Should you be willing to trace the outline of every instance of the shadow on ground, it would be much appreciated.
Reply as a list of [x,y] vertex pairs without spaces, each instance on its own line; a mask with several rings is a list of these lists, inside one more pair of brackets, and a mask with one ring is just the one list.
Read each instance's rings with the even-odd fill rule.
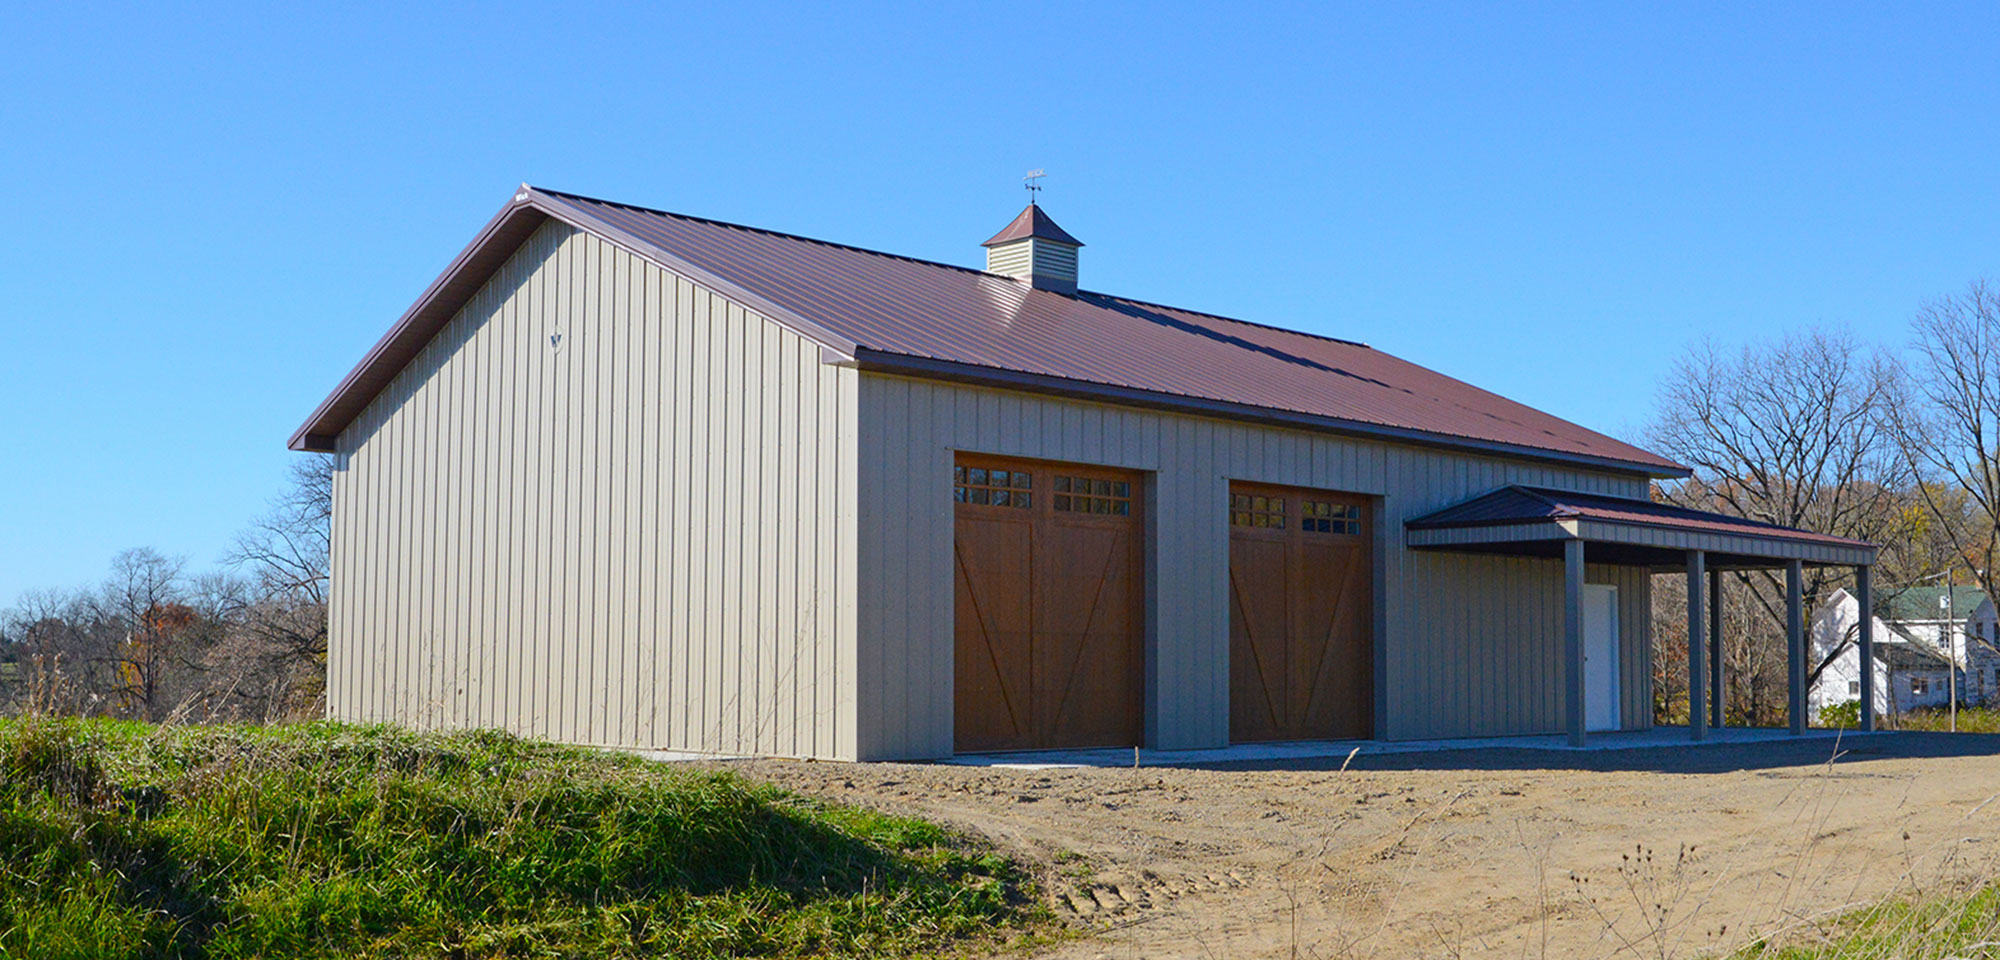
[[[1826,737],[1725,744],[1710,744],[1588,751],[1500,747],[1357,755],[1346,765],[1351,770],[1402,771],[1424,770],[1629,771],[1697,774],[1783,768],[1825,763],[1848,764],[1880,759],[2000,758],[2000,734],[1959,734],[1928,732],[1885,732],[1835,739]],[[1147,766],[1242,771],[1267,770],[1313,771],[1342,768],[1344,756],[1190,763],[1152,763]]]

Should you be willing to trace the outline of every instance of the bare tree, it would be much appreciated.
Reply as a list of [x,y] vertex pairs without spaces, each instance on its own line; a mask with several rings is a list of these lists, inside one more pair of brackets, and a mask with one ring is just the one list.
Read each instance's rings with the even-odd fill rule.
[[112,573],[102,587],[98,604],[101,617],[123,635],[103,658],[114,671],[109,693],[122,713],[154,721],[163,718],[177,702],[168,681],[178,672],[196,668],[205,632],[197,611],[187,603],[184,558],[168,557],[148,547],[123,551],[112,560]]
[[0,633],[6,637],[6,656],[12,668],[5,673],[6,687],[0,690],[0,706],[8,711],[77,714],[97,712],[107,706],[103,694],[115,672],[108,666],[123,635],[100,617],[95,597],[82,592],[50,589],[31,591],[21,596],[15,607],[0,615]]
[[333,457],[320,454],[293,461],[289,486],[269,512],[241,533],[225,562],[249,577],[236,599],[234,631],[216,653],[211,665],[228,677],[228,694],[268,719],[311,711],[324,691],[331,528]]
[[268,513],[239,535],[234,548],[224,562],[248,570],[265,592],[285,595],[306,603],[325,605],[328,577],[331,528],[333,458],[323,453],[292,461],[289,486]]
[[316,456],[294,462],[288,487],[266,515],[241,532],[222,571],[191,575],[184,560],[144,548],[125,551],[114,558],[110,575],[95,591],[44,591],[25,593],[14,608],[0,612],[0,709],[119,714],[153,721],[180,715],[209,720],[281,720],[316,714],[323,699],[333,458]]
[[1888,587],[1923,582],[1948,569],[1966,569],[1962,544],[1978,543],[1985,537],[1979,532],[1984,519],[1961,489],[1918,479],[1899,492],[1901,507],[1881,536],[1875,569],[1878,582]]
[[[1658,414],[1646,433],[1651,446],[1694,469],[1691,479],[1659,489],[1665,500],[1779,525],[1874,542],[1893,526],[1905,505],[1900,496],[1909,471],[1885,428],[1881,412],[1890,395],[1894,366],[1885,356],[1843,332],[1809,329],[1727,354],[1710,343],[1697,347],[1679,361],[1661,388]],[[1782,576],[1773,570],[1731,575],[1737,586],[1723,609],[1731,622],[1725,631],[1724,662],[1735,695],[1732,707],[1750,722],[1773,722],[1783,715],[1784,613]],[[1813,569],[1804,585],[1808,605],[1816,605],[1837,586],[1842,573]],[[1839,651],[1835,651],[1809,670],[1814,681]]]
[[1994,562],[2000,543],[2000,293],[1981,280],[1959,296],[1942,298],[1925,305],[1914,320],[1913,364],[1886,410],[1886,422],[1908,467],[1920,478],[1915,488],[1935,523],[1926,533],[1949,543],[1951,561],[1992,597],[2000,597]]

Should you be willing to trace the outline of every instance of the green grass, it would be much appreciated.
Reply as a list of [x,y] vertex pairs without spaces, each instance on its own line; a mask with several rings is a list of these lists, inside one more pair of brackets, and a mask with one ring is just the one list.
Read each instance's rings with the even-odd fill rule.
[[[1944,707],[1927,707],[1878,717],[1878,728],[1886,730],[1929,731],[1948,731],[1952,729],[1952,719],[1949,709]],[[1966,733],[2000,733],[2000,710],[1988,707],[1961,707],[1957,710],[1956,731]],[[1851,729],[1859,726],[1859,701],[1850,701],[1821,708],[1817,718],[1818,725]]]
[[1741,960],[1915,960],[1993,956],[2000,937],[2000,887],[1989,885],[1971,893],[1897,899],[1847,914],[1829,924],[1820,937],[1790,936],[1783,947],[1759,941],[1733,955]]
[[1041,915],[1011,862],[929,823],[811,801],[725,774],[690,772],[623,756],[536,743],[490,732],[440,735],[326,724],[279,727],[152,727],[115,721],[0,720],[0,957],[814,957],[926,956],[1036,925]]
[[[1947,708],[1926,708],[1902,713],[1893,717],[1884,717],[1882,727],[1890,729],[1936,731],[1951,730],[1951,717]],[[2000,710],[1984,707],[1961,707],[1957,713],[1957,731],[1969,733],[2000,733]]]

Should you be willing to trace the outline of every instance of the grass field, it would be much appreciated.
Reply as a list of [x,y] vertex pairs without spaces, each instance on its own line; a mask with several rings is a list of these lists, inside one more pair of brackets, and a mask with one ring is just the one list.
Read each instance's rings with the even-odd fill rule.
[[534,743],[492,733],[433,735],[325,724],[269,728],[154,727],[98,721],[0,720],[0,957],[343,957],[902,956],[951,950],[1035,926],[1039,909],[1011,862],[930,824],[801,798],[725,774],[678,771],[628,757]]

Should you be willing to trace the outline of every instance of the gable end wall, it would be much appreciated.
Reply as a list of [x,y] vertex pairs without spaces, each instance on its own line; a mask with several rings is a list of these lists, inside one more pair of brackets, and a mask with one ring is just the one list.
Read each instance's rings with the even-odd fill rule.
[[541,226],[339,439],[336,464],[328,708],[334,718],[450,728],[491,727],[568,742],[712,752],[845,757],[854,756],[854,449],[857,373],[821,363],[819,345],[598,238],[554,221]]

